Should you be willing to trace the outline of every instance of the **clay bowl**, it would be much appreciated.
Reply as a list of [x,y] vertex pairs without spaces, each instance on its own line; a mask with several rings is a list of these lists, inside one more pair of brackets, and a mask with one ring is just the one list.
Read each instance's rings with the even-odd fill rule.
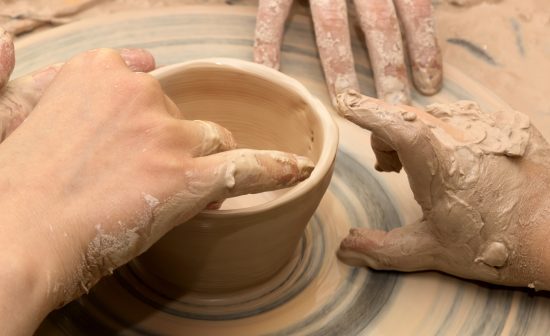
[[134,264],[143,276],[165,288],[203,293],[234,292],[266,283],[286,269],[296,250],[308,222],[315,211],[331,179],[338,141],[337,127],[325,107],[297,81],[279,72],[257,64],[234,59],[209,59],[188,62],[160,68],[152,73],[160,82],[167,95],[176,103],[188,119],[199,119],[217,122],[231,131],[240,147],[245,148],[280,150],[307,156],[317,164],[308,179],[294,187],[272,192],[227,199],[220,210],[205,210],[191,220],[178,226],[157,243]]

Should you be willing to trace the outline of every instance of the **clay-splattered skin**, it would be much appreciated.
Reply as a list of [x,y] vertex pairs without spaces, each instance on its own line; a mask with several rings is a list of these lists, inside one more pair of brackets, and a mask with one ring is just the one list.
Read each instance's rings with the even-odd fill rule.
[[404,271],[437,270],[466,278],[514,286],[527,286],[538,289],[550,289],[548,265],[550,255],[546,249],[550,216],[550,147],[537,130],[531,125],[527,116],[515,111],[482,112],[475,103],[463,101],[447,105],[429,105],[425,111],[405,106],[392,106],[354,92],[339,95],[339,110],[348,119],[373,132],[396,155],[388,156],[376,151],[377,165],[399,172],[401,166],[405,169],[416,200],[422,208],[423,217],[416,222],[388,232],[366,229],[354,229],[342,243],[339,252],[340,259],[353,264],[364,265],[377,269],[388,269]]
[[[410,86],[405,63],[403,42],[398,19],[400,19],[406,36],[407,46],[415,86],[423,94],[434,94],[440,89],[442,81],[442,67],[441,54],[435,35],[431,4],[431,0],[355,0],[355,9],[358,14],[361,27],[364,31],[378,96],[388,102],[406,104],[410,102]],[[335,104],[337,94],[350,90],[359,90],[351,47],[346,0],[309,0],[315,29],[316,39],[328,89]],[[292,0],[259,0],[254,47],[254,61],[278,69],[280,60],[280,49],[286,17],[292,4]]]
[[183,223],[213,202],[235,196],[289,187],[307,178],[313,170],[312,160],[292,154],[266,150],[235,149],[235,142],[230,132],[218,125],[203,121],[184,120],[182,113],[164,93],[159,83],[149,74],[131,71],[127,59],[133,59],[135,64],[149,64],[141,69],[145,72],[150,64],[142,61],[153,56],[141,50],[142,57],[130,57],[113,50],[97,49],[75,57],[62,66],[24,122],[1,143],[0,152],[0,209],[11,209],[0,213],[0,244],[3,248],[0,263],[5,266],[14,265],[15,270],[0,279],[21,279],[16,282],[4,282],[0,289],[0,297],[12,303],[0,306],[0,325],[8,319],[13,333],[31,333],[48,312],[84,293],[102,277],[143,252],[178,223]]

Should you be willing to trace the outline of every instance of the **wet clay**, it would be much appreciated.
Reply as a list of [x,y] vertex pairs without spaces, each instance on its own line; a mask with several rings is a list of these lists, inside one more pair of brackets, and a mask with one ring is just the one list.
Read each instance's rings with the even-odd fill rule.
[[[340,120],[342,151],[350,154],[349,158],[339,156],[337,169],[350,160],[361,164],[337,174],[316,215],[326,232],[322,235],[330,245],[325,245],[325,258],[318,276],[291,300],[276,308],[247,318],[224,321],[199,320],[175,317],[170,313],[180,302],[161,300],[154,306],[141,299],[144,288],[118,282],[119,276],[107,278],[95,288],[91,294],[55,316],[50,326],[64,327],[79,324],[72,317],[73,307],[82,311],[86,319],[78,330],[89,331],[90,325],[99,326],[112,325],[113,321],[128,321],[129,325],[121,328],[123,332],[131,333],[139,328],[154,334],[248,335],[281,333],[291,326],[308,324],[303,333],[313,334],[325,332],[327,325],[338,325],[371,334],[430,335],[441,333],[441,327],[446,326],[445,333],[463,334],[465,330],[481,330],[504,334],[513,333],[520,328],[530,334],[544,334],[550,326],[547,314],[549,303],[545,297],[512,290],[495,290],[433,272],[425,272],[406,275],[382,272],[369,272],[362,268],[352,268],[336,260],[333,253],[351,225],[377,227],[367,215],[378,214],[379,206],[365,207],[359,199],[368,198],[381,205],[394,204],[405,224],[419,218],[419,210],[410,191],[405,174],[378,174],[371,169],[374,158],[368,146],[369,133],[344,120]],[[222,6],[171,8],[165,10],[163,15],[154,20],[136,14],[117,19],[106,17],[92,25],[60,28],[55,35],[21,38],[16,76],[71,56],[76,50],[84,50],[106,44],[112,35],[118,45],[143,44],[153,49],[161,64],[171,64],[185,59],[209,57],[222,51],[228,55],[250,59],[257,1],[238,0]],[[309,9],[297,1],[294,8],[304,15],[291,15],[286,34],[282,70],[301,81],[329,107],[330,103],[318,58],[303,55],[316,55],[317,50],[311,29]],[[456,90],[471,97],[487,110],[499,110],[503,103],[487,91],[495,86],[482,87],[463,76],[461,71],[471,71],[481,80],[489,78],[500,85],[499,90],[507,84],[497,73],[484,77],[488,66],[471,58],[456,47],[442,42],[448,52],[445,59],[453,61],[460,71],[451,66],[445,68],[445,88],[433,101],[446,102],[456,99]],[[442,41],[454,31],[467,33],[478,28],[471,23],[477,7],[465,9],[450,8],[448,15],[439,19],[437,27]],[[82,14],[104,18],[106,12],[139,7],[138,1],[116,0],[103,3]],[[358,180],[353,171],[375,176],[392,198],[387,203],[370,193],[361,193],[361,189],[372,191],[372,185],[366,184],[362,174]],[[517,65],[513,82],[514,92],[531,90],[535,93],[536,84]],[[351,291],[342,300],[350,304],[322,311],[326,303],[331,305],[343,288],[349,288],[349,274],[367,280],[350,283],[357,291]],[[507,17],[499,19],[489,14],[481,17],[497,21],[491,24],[491,29],[499,32],[500,40],[513,41],[508,32],[509,22]],[[535,118],[538,110],[528,107],[534,104],[543,104],[543,100],[525,98],[518,107]],[[487,45],[496,57],[516,57],[510,48]],[[372,319],[364,318],[372,308],[372,299],[380,299],[381,314]],[[129,22],[134,22],[128,35],[110,34]],[[368,67],[366,56],[356,52],[356,62],[363,70]],[[505,1],[490,10],[529,3]],[[174,45],[158,39],[159,33],[166,37],[173,36]],[[513,98],[508,89],[498,94],[504,99]],[[479,38],[494,40],[495,35],[477,34]],[[500,73],[511,68],[498,66],[492,71]],[[129,289],[137,289],[134,300],[129,299]],[[540,58],[538,73],[542,75],[545,64]],[[385,223],[396,225],[400,222],[384,217]],[[373,93],[369,81],[362,90]],[[224,1],[198,0],[189,2],[211,3]],[[390,301],[381,293],[390,288]],[[533,49],[525,58],[529,60],[537,50]],[[525,38],[532,32],[524,25]],[[310,324],[310,320],[316,316],[324,317]],[[533,124],[540,127],[545,125],[533,119]],[[67,38],[76,34],[87,38]],[[345,335],[345,331],[337,330],[334,334]],[[504,303],[487,309],[494,302]],[[149,8],[147,16],[156,14]],[[525,323],[525,315],[529,314],[529,323]],[[484,20],[479,20],[479,26],[485,26]],[[166,5],[175,1],[163,0]],[[167,18],[174,18],[169,26]],[[313,246],[321,246],[314,239]],[[41,58],[30,57],[41,53]],[[361,289],[367,295],[359,296]]]
[[[412,271],[433,268],[464,277],[506,284],[547,288],[550,283],[541,280],[541,261],[538,256],[529,254],[528,242],[535,240],[534,232],[546,225],[545,219],[540,219],[540,212],[546,213],[544,201],[536,207],[531,203],[536,194],[547,194],[548,145],[531,125],[527,116],[512,110],[497,111],[493,113],[482,112],[476,102],[462,101],[452,104],[431,104],[423,111],[408,107],[389,106],[353,92],[340,97],[341,111],[350,119],[369,129],[396,150],[406,172],[416,200],[422,208],[424,215],[418,222],[388,233],[366,230],[353,230],[342,244],[341,255],[345,261],[357,258],[356,262],[363,263],[375,268]],[[534,181],[539,181],[542,185],[533,190]]]
[[[201,119],[216,122],[232,132],[238,147],[284,151],[310,158],[317,165],[311,177],[298,187],[254,195],[248,195],[226,200],[219,211],[207,211],[177,227],[136,261],[137,267],[144,272],[147,278],[155,277],[171,284],[176,288],[201,292],[224,292],[238,290],[264,282],[283,268],[291,258],[307,224],[329,183],[337,143],[336,130],[328,113],[316,100],[307,96],[303,88],[299,89],[297,82],[273,81],[279,76],[287,78],[273,70],[256,66],[268,72],[255,74],[245,67],[234,67],[211,64],[203,67],[190,67],[184,71],[160,77],[161,83],[169,97],[176,103],[187,119]],[[226,170],[218,172],[221,182],[230,190],[239,174],[230,163]],[[304,161],[298,160],[298,165],[309,164]],[[288,160],[282,156],[274,160]],[[251,164],[255,164],[254,160],[247,160]]]

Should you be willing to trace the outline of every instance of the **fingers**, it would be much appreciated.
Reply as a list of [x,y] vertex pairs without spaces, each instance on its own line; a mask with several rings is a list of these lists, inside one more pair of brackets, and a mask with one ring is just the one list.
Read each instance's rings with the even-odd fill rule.
[[[64,64],[55,64],[22,77],[16,79],[10,82],[0,98],[0,141],[2,141],[18,127],[21,123],[30,113],[44,92],[56,76]],[[121,49],[119,53],[123,61],[132,71],[141,72],[146,72],[155,69],[155,61],[152,55],[148,52],[142,49]],[[5,68],[2,68],[2,54],[0,54],[0,71]]]
[[62,64],[56,64],[40,70],[33,73],[16,79],[10,82],[0,97],[0,143],[7,138],[26,118],[32,110],[45,90],[61,68]]
[[280,65],[280,52],[284,29],[285,22],[292,4],[292,0],[281,0],[277,1],[267,0],[259,0],[256,22],[254,46],[254,62],[265,65],[272,68],[279,69]]
[[342,241],[337,255],[343,262],[355,266],[365,266],[379,270],[419,271],[438,268],[438,257],[442,250],[440,243],[434,238],[425,222],[421,221],[409,225],[394,229],[388,232],[366,228],[351,228],[349,235]]
[[366,97],[354,92],[339,95],[339,110],[346,118],[362,127],[371,131],[375,139],[373,144],[377,160],[377,170],[394,171],[402,164],[409,177],[409,182],[416,199],[423,207],[427,208],[431,207],[429,189],[427,193],[425,185],[430,185],[435,173],[439,168],[439,162],[437,158],[438,144],[433,138],[425,123],[416,116],[422,112],[412,107],[392,105],[373,98]]
[[183,146],[186,151],[192,157],[197,157],[204,156],[234,149],[236,148],[236,143],[231,133],[223,127],[213,122],[198,120],[191,121],[187,120],[178,121],[184,141]]
[[238,149],[194,159],[196,170],[201,172],[203,180],[209,181],[213,193],[210,201],[247,194],[280,189],[292,186],[309,177],[314,167],[313,162],[308,158],[292,154],[275,151],[268,151],[245,149]]
[[401,170],[402,166],[401,162],[397,153],[392,147],[387,144],[374,134],[371,134],[371,146],[374,152],[377,161],[375,165],[375,169],[382,172],[398,172]]
[[418,133],[422,131],[424,124],[417,120],[417,110],[411,107],[390,105],[379,100],[362,95],[356,92],[351,91],[338,96],[338,110],[345,117],[358,125],[371,131],[377,137],[378,145],[375,140],[375,145],[381,146],[380,141],[386,144],[385,148],[380,148],[384,151],[395,150],[406,148],[408,144],[414,143],[414,139],[418,137]]
[[[74,62],[82,62],[87,63],[96,61],[105,63],[105,65],[108,69],[109,64],[106,64],[106,60],[113,62],[119,60],[123,61],[127,68],[134,72],[148,72],[155,69],[156,66],[154,57],[148,50],[137,48],[124,48],[118,49],[100,48],[98,49],[94,49],[80,54],[74,57],[66,63],[68,65]],[[117,54],[121,57],[116,57]]]
[[347,14],[347,9],[345,0],[333,0],[329,1],[319,0],[311,0],[310,3],[314,25],[317,44],[322,64],[329,93],[333,103],[336,107],[336,96],[341,93],[351,89],[359,92],[359,86],[354,67],[354,62],[352,54]]
[[[397,167],[399,161],[402,164],[408,176],[410,185],[416,200],[424,210],[429,210],[432,206],[431,189],[425,186],[433,186],[434,179],[441,180],[442,176],[441,171],[451,163],[447,158],[452,157],[446,148],[434,134],[434,131],[445,137],[450,136],[459,141],[463,135],[461,131],[422,110],[417,109],[411,106],[397,105],[391,105],[380,100],[363,96],[355,92],[339,95],[339,111],[348,119],[362,127],[370,130],[377,139],[374,143],[376,156],[381,169],[390,171]],[[392,150],[396,152],[398,160],[396,160]]]
[[402,142],[410,142],[418,138],[418,133],[426,131],[426,127],[433,128],[439,128],[458,141],[462,141],[464,137],[464,132],[454,126],[423,110],[411,106],[403,105],[393,105],[377,99],[362,95],[354,90],[338,95],[338,111],[345,117],[358,125],[371,131],[384,142],[396,151],[399,142],[391,139],[398,139]]
[[392,0],[355,0],[355,5],[358,12],[361,27],[364,32],[370,60],[375,79],[375,83],[378,97],[389,103],[396,104],[408,104],[410,101],[410,91],[406,66],[405,67],[402,39],[399,24],[394,6]]
[[0,89],[6,85],[13,70],[15,63],[14,47],[13,43],[12,36],[1,28],[0,29]]
[[442,85],[442,58],[440,49],[436,38],[432,13],[432,4],[431,0],[418,0],[414,1],[402,0],[394,0],[396,5],[397,11],[404,28],[412,71],[414,84],[419,91],[424,94],[431,95],[439,91]]

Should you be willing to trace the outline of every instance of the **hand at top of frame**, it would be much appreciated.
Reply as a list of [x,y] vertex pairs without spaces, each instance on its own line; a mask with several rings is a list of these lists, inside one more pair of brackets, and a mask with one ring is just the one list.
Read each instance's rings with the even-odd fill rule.
[[[440,50],[435,35],[432,14],[431,0],[354,0],[355,6],[365,37],[378,97],[390,103],[408,104],[410,100],[410,86],[405,60],[399,19],[402,23],[414,84],[421,93],[428,95],[436,93],[442,86],[442,63]],[[317,43],[329,92],[335,105],[337,95],[350,89],[359,91],[359,87],[352,54],[348,24],[346,0],[309,0],[314,24]],[[281,43],[283,35],[284,24],[293,0],[259,0],[254,47],[254,61],[275,68],[279,68]]]

